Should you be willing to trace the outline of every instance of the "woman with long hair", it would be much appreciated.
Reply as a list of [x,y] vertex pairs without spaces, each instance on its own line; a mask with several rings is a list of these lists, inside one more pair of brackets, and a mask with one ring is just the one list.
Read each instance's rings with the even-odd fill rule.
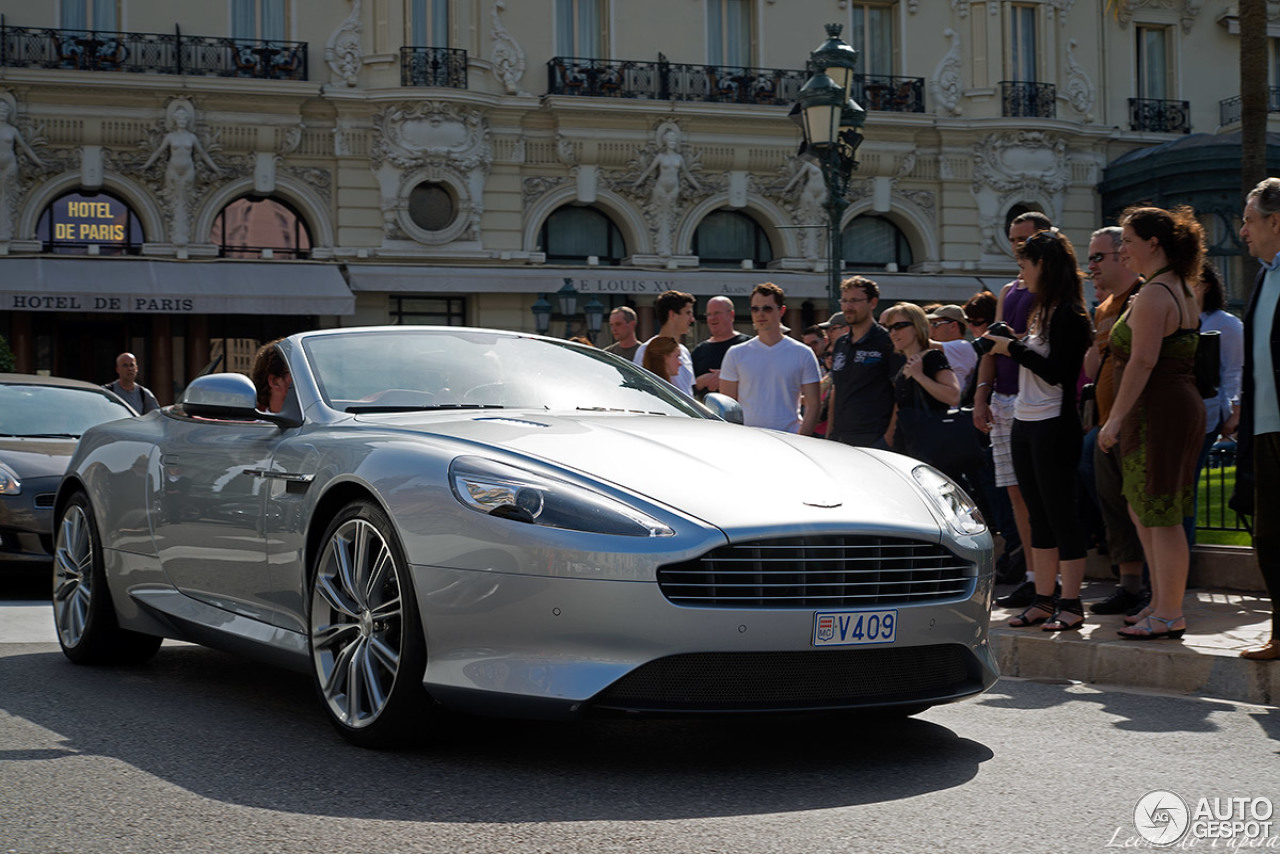
[[[1057,231],[1043,231],[1027,239],[1017,255],[1022,279],[1034,296],[1026,336],[1020,340],[984,334],[993,343],[992,352],[1012,357],[1019,366],[1019,387],[1011,436],[1012,461],[1031,522],[1029,561],[1034,576],[1036,593],[1031,605],[1007,623],[1012,627],[1041,626],[1044,631],[1079,630],[1085,619],[1080,597],[1087,552],[1087,538],[1079,513],[1075,483],[1083,436],[1076,405],[1076,385],[1093,332],[1083,304],[1082,279],[1071,243]],[[1055,578],[1061,574],[1061,596],[1055,601]]]
[[679,345],[675,338],[667,336],[659,336],[649,341],[643,359],[642,367],[673,384],[680,368],[680,358]]
[[1120,454],[1124,494],[1146,555],[1152,590],[1151,604],[1118,633],[1126,639],[1181,638],[1186,628],[1182,607],[1189,565],[1189,548],[1181,522],[1194,508],[1195,468],[1205,431],[1205,408],[1193,379],[1199,310],[1193,289],[1201,277],[1205,252],[1203,231],[1190,207],[1173,208],[1131,207],[1122,214],[1121,262],[1146,279],[1143,287],[1111,329],[1111,351],[1115,359],[1117,395],[1107,421],[1099,431],[1098,444],[1103,451]]
[[[960,401],[960,385],[942,350],[930,348],[928,318],[920,306],[903,302],[890,307],[881,314],[880,322],[888,331],[895,351],[907,359],[893,381],[895,406],[892,448],[900,453],[912,453],[916,438],[902,413],[907,410],[924,409],[945,412]],[[963,472],[945,472],[954,479],[959,479]],[[928,462],[927,453],[913,451]]]
[[291,373],[279,345],[281,338],[277,338],[261,346],[257,352],[250,373],[250,378],[254,383],[257,390],[257,408],[262,411],[277,413],[282,410],[288,392],[292,385]]

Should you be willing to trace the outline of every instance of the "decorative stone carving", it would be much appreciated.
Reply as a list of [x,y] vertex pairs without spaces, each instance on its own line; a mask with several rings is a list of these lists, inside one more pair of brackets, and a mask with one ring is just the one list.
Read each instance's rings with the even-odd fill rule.
[[193,105],[185,99],[179,98],[171,101],[166,110],[166,131],[140,169],[144,174],[164,155],[169,156],[164,175],[162,196],[170,220],[169,241],[176,246],[184,246],[190,243],[190,215],[193,208],[197,173],[196,154],[215,176],[223,171],[213,160],[201,139],[192,128],[195,124],[195,113]]
[[18,200],[23,193],[20,154],[37,167],[44,167],[45,163],[36,154],[12,119],[16,107],[6,98],[0,98],[0,243],[9,242],[13,237],[13,225],[18,206]]
[[930,222],[936,222],[936,196],[934,192],[925,190],[897,190],[897,194],[910,202],[922,211]]
[[1092,123],[1094,118],[1091,112],[1096,99],[1095,89],[1089,77],[1074,55],[1074,50],[1078,44],[1077,40],[1071,38],[1068,42],[1066,55],[1067,67],[1066,84],[1063,91],[1070,106],[1083,116],[1086,123]]
[[953,9],[961,19],[968,17],[970,9],[970,0],[951,0],[951,5]]
[[1128,25],[1138,10],[1151,9],[1177,13],[1184,32],[1190,32],[1204,4],[1204,0],[1121,0],[1117,13],[1117,18],[1122,28]]
[[963,85],[960,36],[954,29],[948,28],[943,31],[943,37],[949,39],[952,45],[937,66],[930,81],[930,88],[933,99],[944,108],[949,115],[958,116],[963,112],[959,104]]
[[794,174],[781,192],[785,196],[795,188],[796,194],[794,202],[788,205],[796,225],[805,226],[799,230],[802,256],[813,261],[823,254],[823,230],[827,223],[826,206],[830,195],[821,168],[811,161],[791,158],[796,165]]
[[543,195],[563,185],[567,179],[562,176],[534,176],[524,178],[522,184],[522,194],[526,210],[535,201]]
[[514,95],[529,95],[520,89],[519,84],[526,70],[526,59],[524,51],[514,37],[503,25],[499,17],[499,12],[505,10],[506,6],[504,0],[495,0],[492,12],[493,29],[490,35],[493,45],[490,57],[496,75],[504,87],[507,94]]
[[919,0],[908,0],[908,12],[913,15],[917,13],[919,9]]
[[651,174],[654,178],[645,211],[654,235],[655,254],[670,257],[673,253],[673,235],[680,207],[681,193],[686,181],[695,192],[701,192],[701,187],[692,174],[697,165],[697,158],[687,147],[681,145],[681,129],[676,123],[667,121],[660,124],[655,134],[656,143],[640,154],[643,159],[648,156],[648,163],[632,187],[638,190]]
[[972,191],[978,203],[979,222],[982,232],[984,253],[995,254],[1008,249],[1001,244],[1004,212],[1013,204],[1035,200],[1044,206],[1056,222],[1061,218],[1064,193],[1071,180],[1070,165],[1067,160],[1067,145],[1064,139],[1042,131],[1022,131],[989,135],[973,146],[974,168]]
[[362,31],[361,16],[362,0],[352,0],[352,7],[351,11],[329,38],[325,48],[325,61],[335,76],[344,82],[349,87],[356,87],[363,62],[361,40]]
[[317,167],[295,167],[281,167],[280,172],[309,186],[324,201],[326,205],[330,203],[332,198],[332,174],[329,170]]
[[[374,141],[371,154],[371,166],[379,181],[385,235],[391,237],[402,231],[422,243],[438,245],[461,239],[478,240],[484,187],[493,158],[489,126],[482,113],[454,103],[429,101],[409,103],[389,107],[373,119]],[[456,200],[457,213],[452,224],[438,231],[427,231],[418,227],[408,216],[408,197],[413,188],[425,180],[447,185]]]

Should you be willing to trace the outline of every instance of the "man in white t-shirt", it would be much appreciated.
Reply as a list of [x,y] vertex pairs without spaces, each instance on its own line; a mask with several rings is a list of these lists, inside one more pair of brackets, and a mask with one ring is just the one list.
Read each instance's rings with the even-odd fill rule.
[[[720,391],[738,400],[743,409],[744,425],[812,435],[819,416],[821,370],[811,347],[784,334],[782,321],[786,310],[784,291],[773,283],[763,283],[754,288],[750,297],[750,310],[757,337],[728,349],[721,367]],[[798,408],[803,401],[803,417]]]
[[690,353],[681,340],[689,331],[695,322],[694,308],[695,298],[689,294],[673,290],[669,290],[659,295],[654,304],[654,310],[660,324],[658,333],[640,345],[633,358],[634,363],[642,366],[648,343],[655,338],[664,336],[674,338],[679,346],[680,369],[672,382],[679,389],[691,395],[694,391],[695,377]]
[[940,344],[959,383],[962,391],[966,388],[970,374],[977,367],[978,355],[971,342],[965,338],[966,320],[963,308],[957,305],[941,305],[927,315],[930,326],[930,339]]

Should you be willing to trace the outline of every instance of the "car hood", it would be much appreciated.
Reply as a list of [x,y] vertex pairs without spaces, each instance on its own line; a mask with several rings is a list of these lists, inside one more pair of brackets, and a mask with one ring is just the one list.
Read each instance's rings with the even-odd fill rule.
[[78,440],[5,438],[0,438],[0,461],[12,469],[21,478],[30,478],[50,476],[62,476],[66,471],[70,458],[76,447]]
[[[904,468],[892,464],[900,458],[832,442],[750,427],[677,417],[517,415],[513,413],[444,420],[417,426],[422,432],[503,449],[542,460],[598,478],[728,530],[775,529],[779,524],[815,528],[857,526],[922,534],[921,521],[935,518],[927,502]],[[385,427],[401,421],[402,416],[376,417]]]

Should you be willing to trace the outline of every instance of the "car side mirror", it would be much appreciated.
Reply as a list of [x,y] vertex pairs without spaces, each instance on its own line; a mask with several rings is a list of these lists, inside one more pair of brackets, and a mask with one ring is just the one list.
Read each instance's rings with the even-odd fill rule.
[[737,400],[724,394],[712,392],[707,394],[703,402],[704,406],[722,420],[740,425],[744,423],[742,407]]
[[257,409],[257,390],[250,378],[238,373],[220,373],[205,375],[197,378],[187,387],[180,401],[181,408],[187,415],[224,420],[246,421],[251,420],[267,421],[282,427],[294,427],[302,425],[301,419],[295,415],[264,412]]

